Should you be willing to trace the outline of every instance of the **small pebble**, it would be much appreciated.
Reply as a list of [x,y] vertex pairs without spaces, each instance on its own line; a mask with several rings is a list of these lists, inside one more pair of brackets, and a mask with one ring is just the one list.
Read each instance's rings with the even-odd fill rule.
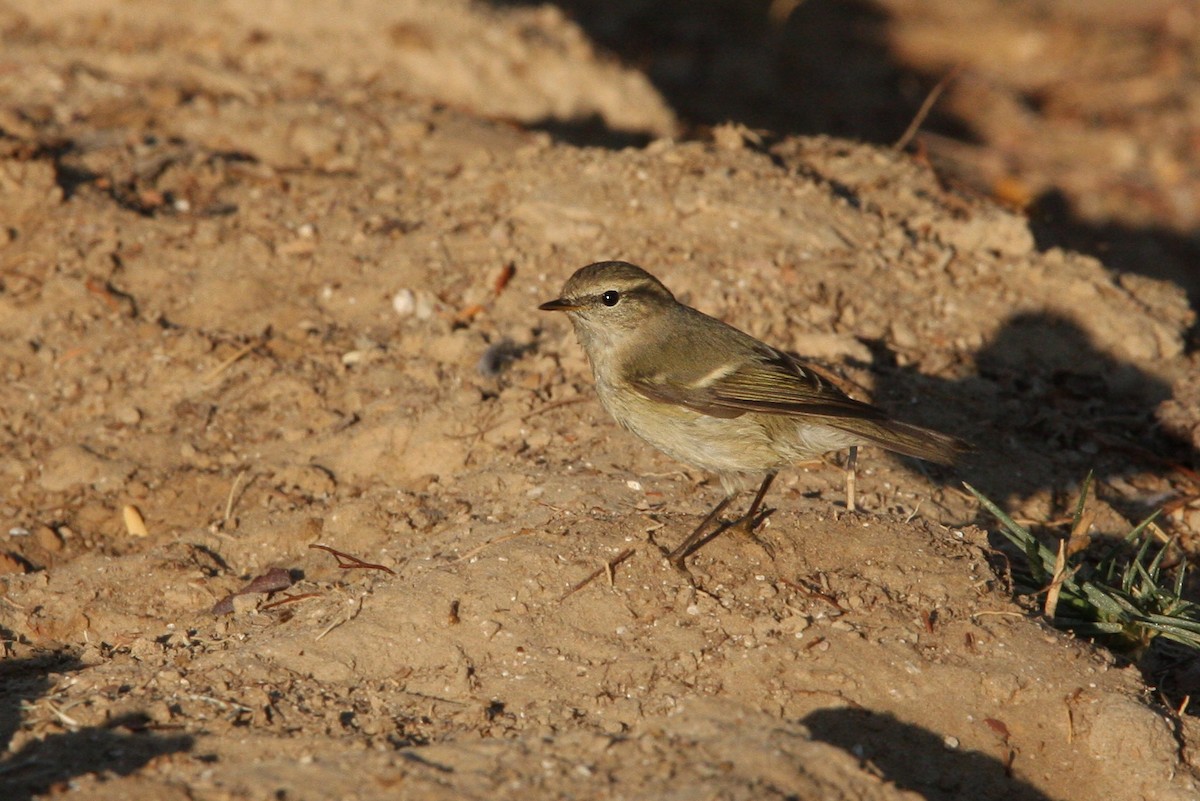
[[243,615],[257,610],[259,604],[260,596],[248,593],[246,594],[239,594],[232,597],[232,607],[235,615]]
[[64,543],[61,535],[52,528],[45,525],[40,525],[35,528],[34,533],[35,541],[43,548],[48,551],[57,553],[63,549]]
[[399,316],[404,317],[412,316],[416,310],[416,297],[412,290],[408,289],[401,289],[392,297],[392,305],[394,310]]

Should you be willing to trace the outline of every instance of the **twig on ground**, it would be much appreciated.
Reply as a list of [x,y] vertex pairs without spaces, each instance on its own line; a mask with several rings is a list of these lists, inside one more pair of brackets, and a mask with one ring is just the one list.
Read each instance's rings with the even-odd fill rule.
[[629,558],[635,553],[635,549],[629,548],[623,551],[600,567],[595,570],[585,578],[573,586],[558,599],[560,603],[585,587],[601,575],[607,573],[611,586],[613,582],[613,572],[616,567]]
[[370,569],[383,571],[391,575],[396,575],[395,571],[388,567],[379,564],[369,563],[353,556],[321,544],[310,544],[308,548],[323,550],[333,555],[337,561],[337,566],[342,569]]
[[916,134],[936,102],[947,87],[962,71],[962,66],[958,65],[949,71],[930,91],[901,137],[893,144],[892,149],[896,151],[902,151],[909,143]]

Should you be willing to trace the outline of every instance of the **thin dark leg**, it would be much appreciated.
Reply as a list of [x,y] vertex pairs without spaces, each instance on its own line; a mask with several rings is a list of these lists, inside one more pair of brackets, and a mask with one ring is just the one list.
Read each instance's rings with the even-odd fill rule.
[[748,533],[753,530],[754,520],[757,514],[765,496],[777,474],[772,472],[766,475],[755,497],[745,518]]
[[[668,555],[668,559],[675,568],[686,572],[684,560],[708,541],[704,539],[704,532],[730,502],[734,496],[731,495],[722,500],[684,541]],[[745,523],[747,532],[752,534],[753,524],[767,492],[776,475],[773,471],[766,475],[758,490],[747,514],[741,521]],[[769,547],[760,542],[769,555],[772,555]],[[718,529],[714,537],[724,529]]]
[[729,504],[735,496],[728,495],[717,504],[703,520],[682,543],[669,553],[667,558],[672,565],[678,569],[687,572],[683,561],[702,538],[705,531],[709,526]]

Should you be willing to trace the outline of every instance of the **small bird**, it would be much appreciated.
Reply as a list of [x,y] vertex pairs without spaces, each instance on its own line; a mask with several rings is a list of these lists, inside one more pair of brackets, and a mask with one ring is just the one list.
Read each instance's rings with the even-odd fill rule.
[[703,542],[704,532],[742,488],[746,477],[762,480],[744,521],[749,532],[769,486],[779,470],[790,463],[869,443],[908,456],[948,464],[969,447],[964,442],[939,432],[890,419],[882,410],[851,398],[795,358],[727,324],[681,303],[655,276],[632,264],[609,260],[582,267],[568,279],[559,298],[539,305],[541,310],[566,312],[591,365],[600,402],[619,424],[673,458],[717,475],[726,497],[668,557],[673,566],[686,571],[684,560]]

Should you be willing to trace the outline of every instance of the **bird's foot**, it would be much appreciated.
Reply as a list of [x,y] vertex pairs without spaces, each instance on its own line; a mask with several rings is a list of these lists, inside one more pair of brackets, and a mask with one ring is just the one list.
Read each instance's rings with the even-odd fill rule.
[[776,557],[775,547],[755,533],[753,527],[753,522],[747,518],[743,518],[733,525],[731,529],[740,535],[744,536],[762,549],[769,559],[774,561]]

